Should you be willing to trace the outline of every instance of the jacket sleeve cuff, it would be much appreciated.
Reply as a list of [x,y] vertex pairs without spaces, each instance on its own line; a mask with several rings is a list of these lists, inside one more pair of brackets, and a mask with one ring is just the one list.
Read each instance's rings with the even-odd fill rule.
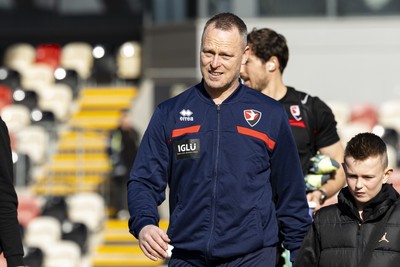
[[158,224],[153,218],[149,217],[144,217],[136,224],[135,228],[130,232],[136,237],[134,238],[139,239],[139,234],[143,227],[145,227],[147,225],[153,225],[157,226]]
[[9,256],[6,258],[7,266],[25,266],[24,262],[23,261],[23,256],[21,255],[12,255],[14,256]]

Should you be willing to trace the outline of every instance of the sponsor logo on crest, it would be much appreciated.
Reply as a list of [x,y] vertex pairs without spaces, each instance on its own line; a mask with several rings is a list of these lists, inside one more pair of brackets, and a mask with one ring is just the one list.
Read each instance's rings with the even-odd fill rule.
[[290,106],[290,111],[295,120],[300,121],[302,119],[300,110],[299,105],[294,105]]
[[254,126],[260,121],[262,113],[259,111],[252,109],[248,109],[250,110],[244,110],[244,117],[248,124],[252,127]]
[[193,114],[193,112],[191,110],[187,109],[182,109],[179,114],[181,115],[180,120],[181,121],[192,121],[194,120],[192,116]]

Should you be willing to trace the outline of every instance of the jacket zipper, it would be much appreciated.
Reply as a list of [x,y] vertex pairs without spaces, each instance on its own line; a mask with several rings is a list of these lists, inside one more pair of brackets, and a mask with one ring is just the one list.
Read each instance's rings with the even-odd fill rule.
[[363,254],[362,239],[361,232],[362,223],[358,222],[357,235],[357,255],[356,260],[357,258],[357,264],[359,263],[361,259],[361,255]]
[[217,172],[218,174],[218,159],[219,155],[220,135],[220,104],[216,104],[217,118],[217,133],[216,152],[215,165],[214,169],[212,194],[211,213],[211,225],[209,239],[207,243],[206,255],[206,263],[208,259],[209,259],[211,246],[211,242],[215,226],[216,198],[217,181],[218,177]]

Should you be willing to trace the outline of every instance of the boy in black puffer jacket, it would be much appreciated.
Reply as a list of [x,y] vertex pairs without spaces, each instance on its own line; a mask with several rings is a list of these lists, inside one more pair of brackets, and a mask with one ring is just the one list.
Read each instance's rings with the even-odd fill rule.
[[340,191],[337,204],[325,207],[318,211],[312,226],[304,240],[296,261],[293,267],[308,267],[317,266],[324,267],[339,266],[392,267],[399,266],[400,258],[400,219],[400,207],[398,203],[399,195],[392,185],[386,183],[393,169],[389,168],[386,145],[381,138],[372,133],[360,133],[349,141],[345,150],[343,166],[346,174],[347,186]]

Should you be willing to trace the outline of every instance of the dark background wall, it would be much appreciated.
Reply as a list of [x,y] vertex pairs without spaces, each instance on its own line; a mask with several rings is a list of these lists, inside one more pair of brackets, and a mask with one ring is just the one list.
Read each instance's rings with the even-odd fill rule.
[[0,38],[1,36],[0,49],[2,50],[10,44],[18,42],[27,42],[35,45],[41,43],[58,43],[62,45],[68,42],[75,41],[84,41],[94,45],[101,43],[106,44],[111,47],[119,45],[125,41],[130,40],[140,41],[142,33],[142,25],[144,9],[143,1],[137,0],[97,0],[89,1],[63,0],[11,0],[8,5],[0,5]]

